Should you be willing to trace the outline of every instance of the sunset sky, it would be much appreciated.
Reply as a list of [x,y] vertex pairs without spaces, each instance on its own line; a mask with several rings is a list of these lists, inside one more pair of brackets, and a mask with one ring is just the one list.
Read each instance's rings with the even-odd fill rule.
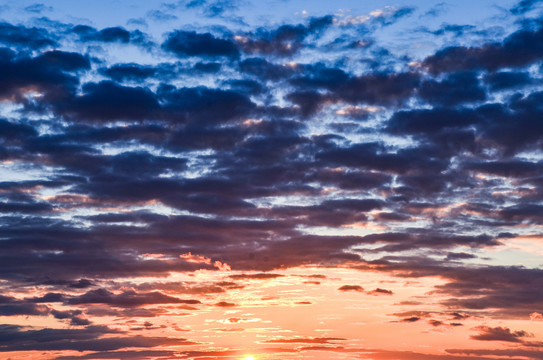
[[395,0],[346,0],[324,1],[278,0],[135,0],[52,1],[0,0],[0,359],[277,360],[343,359],[382,360],[542,360],[543,352],[543,0]]

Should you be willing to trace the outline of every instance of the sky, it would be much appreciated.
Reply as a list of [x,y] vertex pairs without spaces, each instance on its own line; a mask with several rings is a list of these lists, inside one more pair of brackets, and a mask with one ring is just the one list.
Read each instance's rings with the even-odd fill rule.
[[543,0],[376,1],[226,0],[134,1],[0,0],[0,359],[275,360],[343,359],[382,360],[542,360],[543,356]]

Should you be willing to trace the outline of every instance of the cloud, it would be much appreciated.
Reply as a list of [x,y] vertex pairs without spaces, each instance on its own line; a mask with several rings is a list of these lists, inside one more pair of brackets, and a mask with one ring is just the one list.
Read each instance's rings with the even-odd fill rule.
[[234,11],[239,9],[240,2],[236,0],[186,0],[179,2],[183,5],[188,9],[197,9],[201,10],[204,16],[212,18],[217,17],[222,17],[228,13],[234,12]]
[[420,319],[420,317],[412,316],[414,317],[410,317],[402,319],[401,321],[404,322],[410,323],[419,321]]
[[278,339],[266,340],[265,343],[284,344],[294,343],[309,344],[328,344],[332,343],[332,344],[336,341],[341,341],[346,340],[345,338],[327,337],[319,337],[315,338],[292,338]]
[[390,26],[390,25],[394,24],[402,18],[411,15],[417,8],[406,6],[398,8],[394,6],[387,6],[372,11],[368,14],[354,16],[346,14],[342,12],[336,13],[337,18],[334,18],[335,23],[344,27],[351,27],[349,26],[361,27],[360,32],[370,32],[375,31],[380,27]]
[[431,274],[438,275],[448,280],[446,284],[436,286],[433,294],[440,294],[446,297],[440,302],[449,309],[455,309],[463,316],[464,312],[485,310],[486,316],[501,318],[525,318],[541,305],[541,295],[536,285],[543,274],[539,269],[529,269],[521,267],[492,266],[480,267],[466,267],[448,266],[439,261],[432,262],[426,259],[426,266],[416,265],[422,259],[412,258],[396,259],[392,258],[388,260],[384,257],[375,263],[383,266],[382,270],[388,272],[392,271],[398,275],[409,277],[429,276]]
[[163,22],[172,21],[178,19],[178,17],[170,13],[168,13],[158,10],[149,10],[146,15],[151,19],[158,22]]
[[[418,137],[433,142],[441,141],[441,148],[447,151],[457,151],[464,149],[477,155],[477,144],[473,141],[475,133],[491,147],[508,154],[513,154],[523,149],[529,149],[541,140],[537,137],[530,135],[532,131],[537,131],[540,124],[531,120],[540,112],[533,104],[538,94],[533,92],[530,96],[511,99],[509,104],[486,104],[473,108],[444,108],[438,107],[431,109],[404,111],[398,112],[391,117],[388,123],[387,131],[393,134],[414,134]],[[518,137],[505,135],[513,129],[523,135],[523,140]],[[446,138],[445,131],[453,136]]]
[[57,112],[66,116],[81,120],[85,120],[93,122],[100,121],[127,120],[140,120],[151,117],[159,110],[159,104],[155,96],[147,89],[140,87],[125,87],[109,81],[102,81],[104,82],[85,84],[83,90],[83,94],[74,98],[68,102],[63,101],[56,104]]
[[170,86],[160,88],[158,94],[164,104],[163,108],[168,112],[168,116],[176,120],[197,121],[204,121],[209,124],[240,119],[249,116],[255,107],[254,103],[248,97],[243,94],[229,90],[223,90],[203,87],[187,88],[174,88]]
[[15,25],[5,22],[0,22],[0,43],[13,46],[17,48],[23,49],[27,48],[36,50],[44,48],[54,47],[58,44],[55,36],[51,34],[45,29],[33,27],[29,28],[22,25]]
[[520,359],[525,358],[536,360],[540,358],[542,354],[542,352],[538,350],[516,349],[507,349],[503,350],[493,349],[447,349],[446,352],[455,356],[463,355],[470,356],[499,356],[516,357]]
[[[322,109],[322,105],[337,103],[380,105],[400,105],[414,93],[420,82],[420,75],[416,73],[396,73],[378,72],[356,76],[350,76],[341,71],[335,71],[331,69],[323,69],[319,66],[314,66],[305,77],[299,77],[292,80],[300,89],[287,95],[286,99],[300,107],[304,116],[309,116]],[[329,92],[320,92],[315,89],[325,89]]]
[[28,12],[39,14],[44,12],[53,11],[53,7],[44,5],[45,4],[40,3],[36,3],[25,7],[24,10]]
[[[62,356],[76,358],[201,357],[238,356],[238,351],[164,350],[162,346],[190,345],[193,340],[138,336],[157,329],[133,318],[151,319],[159,327],[167,316],[192,315],[197,310],[242,311],[243,303],[233,299],[238,292],[252,291],[275,279],[282,285],[294,280],[311,291],[331,290],[345,301],[348,290],[364,295],[394,295],[391,289],[336,284],[332,278],[287,276],[281,270],[318,266],[333,274],[335,267],[412,280],[421,276],[440,280],[420,298],[403,301],[392,327],[424,326],[434,331],[462,331],[460,325],[479,321],[481,315],[493,321],[539,319],[536,311],[542,307],[541,270],[531,266],[499,266],[499,258],[486,259],[484,253],[535,238],[542,215],[543,184],[539,150],[542,144],[543,93],[538,75],[541,30],[535,19],[516,22],[517,30],[448,23],[436,28],[399,32],[421,46],[416,52],[406,50],[401,40],[391,45],[382,31],[406,30],[398,21],[418,11],[412,8],[384,8],[365,17],[329,15],[259,26],[243,25],[232,14],[245,4],[225,1],[167,2],[147,15],[165,21],[188,11],[212,17],[213,24],[195,24],[162,34],[132,30],[143,25],[132,20],[130,29],[119,26],[97,28],[79,23],[68,24],[42,18],[22,24],[0,23],[0,65],[2,113],[0,120],[0,157],[7,176],[0,184],[2,243],[0,248],[1,316],[27,316],[33,325],[47,316],[59,326],[44,329],[7,326],[2,351],[69,350],[96,352]],[[341,338],[296,336],[269,340],[286,351],[359,352],[377,359],[466,358],[472,353],[426,354],[335,346]],[[529,346],[527,333],[506,328],[478,327],[470,341],[500,339],[514,346]],[[113,316],[124,331],[90,325],[104,321]],[[290,304],[320,306],[319,298],[289,300]],[[225,319],[225,325],[250,321],[242,312]],[[518,15],[537,6],[534,2],[520,1]],[[426,299],[431,299],[433,311],[428,311]]]
[[45,99],[51,100],[66,96],[80,82],[75,75],[79,72],[90,68],[90,61],[86,56],[76,53],[54,50],[45,52],[35,57],[17,56],[15,52],[4,47],[0,52],[0,63],[2,66],[1,74],[4,79],[4,85],[0,93],[0,98],[17,102],[26,102],[25,96],[29,89],[42,93]]
[[109,67],[102,70],[103,73],[112,79],[119,82],[128,80],[135,81],[141,81],[154,75],[158,71],[154,68],[149,66],[143,66],[138,64],[132,63],[127,63],[125,64],[117,64]]
[[94,41],[97,42],[114,43],[112,42],[123,43],[128,43],[132,40],[135,40],[137,42],[141,40],[142,33],[138,31],[131,32],[121,27],[110,27],[99,30],[89,26],[85,25],[75,25],[71,31],[79,36],[81,41],[88,42]]
[[129,359],[143,359],[151,357],[158,359],[166,359],[176,355],[177,352],[168,350],[128,350],[124,351],[105,351],[96,352],[84,355],[60,356],[55,359],[62,360],[76,360],[99,359],[122,359],[120,360]]
[[516,342],[522,342],[524,337],[533,336],[528,333],[524,331],[512,331],[508,328],[504,327],[494,327],[480,326],[475,329],[479,331],[479,334],[470,336],[472,339],[486,341],[493,341]]
[[225,302],[226,301],[222,301],[217,303],[216,302],[215,306],[222,307],[235,307],[236,305],[235,303]]
[[91,280],[87,279],[80,279],[76,282],[72,283],[68,285],[70,288],[74,288],[81,289],[94,286],[95,285]]
[[452,46],[444,48],[433,55],[428,56],[422,63],[430,72],[435,74],[443,72],[474,70],[485,70],[494,71],[502,68],[511,67],[515,68],[526,66],[539,60],[543,54],[541,44],[543,40],[543,29],[522,29],[513,33],[506,38],[501,43],[497,42],[488,43],[479,47]]
[[71,297],[66,300],[66,303],[71,305],[86,304],[106,304],[118,307],[135,307],[153,304],[199,304],[200,300],[185,300],[163,294],[159,292],[137,293],[134,291],[125,291],[119,294],[115,294],[105,289],[97,289],[95,290],[91,290],[82,295]]
[[436,105],[449,106],[467,102],[480,102],[486,99],[486,91],[481,87],[477,78],[477,73],[471,72],[450,73],[447,78],[439,82],[434,80],[424,81],[419,89],[419,96],[429,103]]
[[230,278],[235,279],[259,279],[257,280],[273,279],[282,277],[285,275],[270,273],[256,273],[254,274],[242,274],[230,275]]
[[373,295],[393,295],[393,291],[385,289],[380,288],[376,288],[376,289],[369,291],[368,294]]
[[46,306],[33,303],[22,300],[17,299],[9,296],[0,296],[0,316],[27,315],[45,316],[45,315],[49,314],[50,309]]
[[333,24],[333,16],[325,16],[318,18],[311,18],[307,25],[283,25],[273,29],[260,28],[253,33],[237,35],[235,39],[242,51],[249,54],[257,53],[266,55],[287,56],[292,55],[307,45],[304,42],[310,35],[317,36],[328,28]]
[[[161,337],[145,337],[141,336],[121,337],[112,335],[120,332],[103,326],[88,326],[82,329],[57,329],[25,330],[25,328],[17,325],[0,325],[0,351],[61,350],[90,351],[109,351],[131,347],[140,348],[155,347],[161,345],[191,345],[196,344],[185,339],[180,339]],[[109,334],[113,337],[100,337]]]
[[362,292],[364,291],[363,287],[362,287],[358,285],[344,285],[337,289],[340,291],[344,291],[345,292],[349,291]]
[[447,34],[451,34],[457,37],[464,35],[467,32],[475,29],[475,26],[471,25],[444,24],[442,24],[440,28],[436,30],[432,31],[424,29],[420,29],[423,31],[427,31],[433,34],[433,35],[440,36]]
[[514,6],[510,9],[511,13],[515,15],[522,15],[532,10],[540,1],[541,0],[521,0]]
[[[470,355],[465,356],[461,355],[445,354],[436,354],[424,353],[409,351],[401,351],[378,349],[371,349],[366,352],[369,352],[373,358],[381,360],[381,359],[386,360],[398,359],[405,360],[470,360],[474,357]],[[484,356],[478,358],[481,360],[488,360],[495,359],[495,357],[488,357]],[[514,358],[515,360],[519,360],[522,358]],[[532,358],[535,360],[538,358]]]
[[490,88],[490,89],[495,91],[500,90],[520,88],[534,83],[534,78],[533,80],[528,72],[523,72],[501,71],[499,72],[495,72],[485,75],[484,79],[486,83]]
[[75,316],[71,318],[70,325],[75,326],[86,326],[91,324],[91,321],[85,318],[79,316]]
[[190,56],[197,56],[213,58],[218,57],[236,58],[239,57],[239,51],[235,43],[227,39],[217,38],[210,33],[197,33],[193,31],[184,31],[178,30],[169,34],[167,40],[162,44],[162,48],[167,51],[171,52],[181,57]]

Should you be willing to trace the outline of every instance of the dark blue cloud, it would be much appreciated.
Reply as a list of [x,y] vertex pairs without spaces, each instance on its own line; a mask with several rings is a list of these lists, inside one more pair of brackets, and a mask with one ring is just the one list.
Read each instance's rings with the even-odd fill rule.
[[418,91],[419,96],[431,104],[440,106],[455,106],[462,103],[471,102],[480,102],[486,100],[486,91],[480,84],[477,73],[473,72],[461,72],[459,73],[451,73],[446,78],[441,81],[429,80],[423,81]]
[[114,80],[119,82],[128,80],[137,81],[141,81],[147,78],[151,77],[156,74],[156,69],[152,67],[148,66],[143,66],[138,64],[132,63],[128,63],[126,64],[118,64],[102,69],[102,73],[107,76]]
[[245,53],[284,56],[292,55],[305,46],[304,40],[310,36],[317,36],[333,24],[333,16],[325,16],[318,18],[311,18],[307,25],[300,24],[298,25],[282,25],[275,29],[260,28],[254,33],[245,34],[238,42],[240,47]]
[[471,25],[467,25],[447,24],[443,24],[439,29],[432,31],[424,29],[424,30],[429,32],[437,36],[441,36],[447,34],[451,34],[457,37],[464,35],[467,32],[475,29],[475,26]]
[[445,72],[475,70],[487,70],[492,71],[504,68],[512,67],[514,68],[529,65],[541,59],[543,55],[543,30],[539,28],[534,30],[530,29],[522,29],[510,35],[501,42],[493,42],[477,47],[454,46],[445,48],[428,57],[423,61],[423,65],[427,67],[430,72],[435,74]]
[[231,120],[240,119],[248,116],[255,107],[255,105],[246,95],[229,90],[222,90],[203,87],[187,88],[176,88],[169,86],[165,86],[159,89],[158,94],[164,104],[162,108],[178,121],[204,121],[208,123],[225,123]]
[[82,41],[92,41],[111,42],[115,42],[128,43],[131,36],[130,32],[121,27],[117,27],[105,28],[101,30],[97,30],[92,27],[84,25],[77,25],[72,29],[73,33],[78,34]]
[[484,80],[491,90],[496,91],[508,89],[512,89],[519,88],[536,83],[537,81],[532,78],[528,72],[509,72],[503,71],[501,72],[495,72],[487,74],[484,78]]
[[90,68],[90,62],[87,56],[76,53],[65,52],[57,50],[45,52],[35,57],[19,56],[13,51],[3,47],[0,51],[1,76],[4,80],[0,95],[3,99],[21,103],[27,102],[26,93],[32,91],[40,92],[48,101],[59,98],[63,98],[73,91],[79,82],[77,75],[78,72],[86,70]]
[[150,90],[140,87],[125,87],[109,81],[105,81],[98,83],[88,83],[84,85],[82,95],[76,96],[69,99],[64,99],[54,104],[56,112],[75,119],[93,122],[98,122],[120,120],[142,120],[154,116],[160,107],[158,101],[155,96]]
[[15,25],[5,22],[0,22],[0,42],[5,45],[12,46],[23,49],[39,49],[51,47],[55,47],[57,45],[56,36],[49,33],[46,29],[34,27],[30,28],[20,25]]
[[527,12],[531,11],[536,5],[542,1],[540,0],[521,0],[514,6],[510,9],[511,13],[517,15],[522,15]]
[[167,51],[171,52],[181,57],[191,56],[202,57],[211,57],[209,58],[220,57],[235,58],[239,57],[239,49],[233,41],[216,37],[210,33],[198,33],[194,31],[184,31],[178,30],[169,34],[167,40],[162,44],[162,48]]

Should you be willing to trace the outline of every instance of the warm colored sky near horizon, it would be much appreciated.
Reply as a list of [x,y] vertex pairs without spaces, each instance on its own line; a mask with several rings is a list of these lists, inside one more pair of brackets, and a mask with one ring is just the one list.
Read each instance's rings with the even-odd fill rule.
[[543,350],[543,0],[366,1],[224,0],[138,1],[0,1],[0,359],[278,360],[283,359],[450,360],[542,360]]

